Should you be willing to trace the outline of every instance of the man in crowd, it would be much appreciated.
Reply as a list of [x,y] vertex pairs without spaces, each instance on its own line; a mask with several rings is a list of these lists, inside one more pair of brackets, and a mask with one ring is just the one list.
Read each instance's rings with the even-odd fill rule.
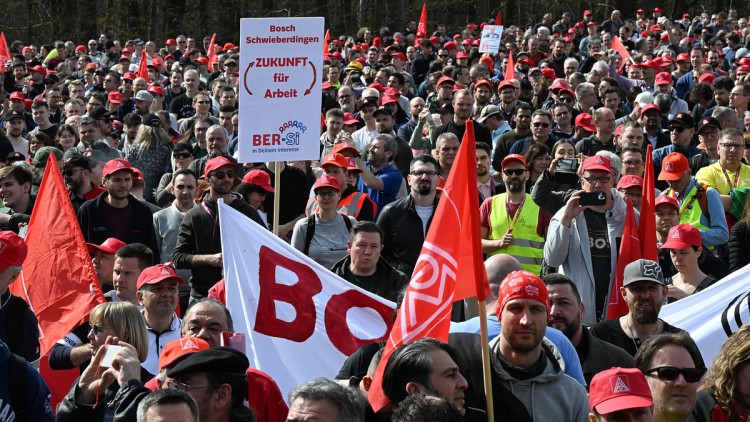
[[356,390],[342,386],[334,381],[318,378],[300,385],[289,394],[289,400],[290,406],[286,421],[291,422],[303,422],[311,420],[330,421],[360,421],[365,419],[365,404],[362,395]]
[[624,421],[634,421],[653,422],[653,402],[649,385],[644,375],[637,369],[614,367],[598,374],[591,381],[589,392],[589,400],[591,411],[588,418],[593,422]]
[[95,164],[87,157],[82,154],[76,148],[71,148],[63,155],[63,179],[67,188],[70,192],[70,199],[76,213],[81,205],[85,202],[93,199],[106,190],[92,182],[92,171]]
[[[431,134],[433,145],[436,145],[438,136],[446,132],[450,132],[456,135],[457,139],[462,140],[464,135],[466,122],[470,118],[473,99],[471,92],[466,89],[453,93],[453,98],[452,105],[455,111],[452,120],[434,129]],[[488,129],[481,124],[474,123],[474,128],[475,142],[484,142],[488,144],[492,144],[492,138]]]
[[32,173],[23,167],[17,166],[8,166],[0,169],[0,195],[6,209],[0,212],[0,229],[5,230],[10,230],[18,234],[20,228],[19,224],[28,223],[33,210],[34,204],[36,199],[36,195],[31,195]]
[[403,180],[401,173],[391,163],[398,148],[395,138],[389,135],[379,134],[373,140],[368,148],[368,161],[367,165],[359,156],[355,160],[357,167],[362,170],[359,181],[358,190],[367,194],[376,205],[376,218],[385,206],[395,201]]
[[619,292],[612,292],[611,294],[619,293],[628,306],[629,312],[621,317],[601,322],[591,327],[592,334],[598,338],[608,342],[628,352],[631,356],[635,356],[639,348],[649,337],[662,333],[675,333],[683,331],[658,318],[662,306],[668,290],[664,280],[662,271],[657,262],[640,258],[626,266],[623,275],[623,286]]
[[98,279],[101,288],[104,294],[113,289],[113,269],[115,258],[115,253],[127,244],[115,238],[108,238],[100,245],[89,243],[86,244],[89,252],[92,256],[92,263]]

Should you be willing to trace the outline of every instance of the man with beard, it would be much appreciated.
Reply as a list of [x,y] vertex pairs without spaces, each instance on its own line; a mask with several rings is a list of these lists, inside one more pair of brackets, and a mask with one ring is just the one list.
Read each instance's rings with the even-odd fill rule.
[[378,134],[367,148],[369,163],[365,163],[358,155],[355,160],[357,167],[362,170],[358,184],[358,190],[367,194],[376,205],[376,219],[385,206],[395,201],[404,179],[401,174],[391,163],[398,147],[394,137],[384,134]]
[[356,98],[354,92],[350,86],[346,85],[342,85],[339,89],[337,95],[337,99],[342,111],[345,113],[354,113],[357,111],[356,102]]
[[435,193],[439,181],[438,174],[439,165],[433,157],[428,155],[421,155],[413,160],[409,168],[408,182],[410,187],[410,194],[386,206],[380,214],[377,220],[377,224],[384,232],[382,256],[393,266],[407,275],[411,276],[437,206],[438,199]]
[[172,265],[158,264],[144,269],[138,278],[136,298],[143,307],[142,313],[146,324],[148,337],[148,354],[145,361],[141,363],[142,367],[152,374],[158,374],[158,363],[161,352],[166,344],[181,337],[181,321],[175,312],[179,303],[178,286],[184,283],[183,279],[176,274]]
[[592,378],[597,374],[612,367],[633,368],[634,364],[633,357],[624,350],[593,336],[587,326],[582,325],[582,320],[585,310],[577,288],[571,279],[561,274],[552,273],[543,278],[548,290],[550,305],[550,318],[547,326],[560,330],[572,342],[578,356],[586,382],[589,386]]
[[453,133],[444,133],[438,136],[436,143],[436,157],[439,164],[440,176],[447,180],[459,148],[459,140]]
[[[513,118],[515,125],[515,129],[504,133],[499,137],[494,149],[493,148],[492,165],[493,169],[498,170],[501,168],[501,163],[505,156],[509,154],[510,149],[516,141],[531,136],[531,117],[534,110],[528,105],[519,105]],[[492,175],[497,178],[500,175]],[[507,122],[511,121],[504,117]],[[500,112],[505,116],[504,112]]]
[[173,256],[173,260],[177,268],[191,269],[192,273],[190,281],[191,293],[191,299],[198,299],[207,296],[209,289],[222,278],[222,271],[223,263],[222,258],[218,212],[218,200],[223,199],[225,204],[237,210],[259,224],[263,224],[256,210],[244,201],[241,195],[232,192],[233,183],[237,164],[222,156],[218,156],[209,160],[205,165],[204,175],[210,190],[203,196],[201,206],[188,210],[181,224]]
[[[470,118],[473,101],[472,95],[469,90],[464,89],[454,93],[452,105],[455,112],[452,120],[434,129],[431,134],[432,145],[436,145],[438,136],[443,133],[450,132],[456,135],[457,139],[462,140],[464,135],[466,122]],[[491,145],[492,141],[490,132],[486,127],[479,123],[474,123],[475,142],[483,142]]]
[[389,107],[385,106],[381,106],[373,113],[376,123],[376,129],[379,134],[384,134],[392,136],[395,140],[397,144],[397,149],[393,159],[394,164],[398,170],[402,173],[403,177],[407,179],[409,165],[414,157],[408,142],[397,136],[394,130],[395,124],[395,119]]
[[567,58],[565,51],[565,41],[561,39],[554,40],[551,56],[547,58],[555,72],[555,76],[558,78],[565,78],[565,69],[564,65]]
[[[218,123],[209,127],[206,131],[205,137],[207,149],[207,156],[202,157],[191,162],[187,167],[197,175],[204,174],[207,162],[212,159],[221,156],[225,157],[230,161],[236,164],[236,160],[227,153],[229,142],[229,138],[227,130]],[[234,172],[240,178],[244,176],[244,166],[238,166]]]
[[598,338],[623,349],[633,356],[648,338],[662,333],[680,333],[684,331],[658,318],[660,310],[668,293],[668,289],[664,281],[662,271],[657,262],[645,259],[640,259],[626,265],[623,276],[623,285],[619,293],[628,305],[629,312],[621,317],[601,322],[591,327],[591,333]]
[[474,86],[474,93],[473,118],[479,118],[480,114],[485,106],[489,105],[492,98],[492,85],[487,79],[483,79],[476,82]]
[[639,123],[643,126],[645,140],[652,144],[653,149],[661,148],[669,145],[670,142],[668,134],[662,131],[662,112],[657,104],[651,103],[641,107]]
[[70,194],[71,202],[76,213],[84,202],[94,199],[105,190],[91,181],[92,174],[91,171],[94,165],[89,158],[84,156],[77,149],[73,148],[65,152],[63,159],[63,179]]
[[105,191],[95,198],[82,204],[77,213],[78,220],[85,240],[90,243],[99,244],[103,243],[107,238],[114,237],[128,244],[133,243],[142,243],[149,247],[158,261],[158,247],[153,225],[152,214],[148,207],[131,195],[133,171],[129,163],[122,159],[115,159],[108,162],[104,167],[102,174]]
[[540,208],[525,191],[526,183],[529,173],[525,160],[522,155],[510,154],[502,161],[502,177],[506,187],[506,193],[499,194],[485,200],[480,207],[480,222],[483,252],[491,255],[503,253],[516,258],[522,265],[523,269],[536,275],[540,275],[543,258],[543,248],[548,225],[552,215],[547,211]]

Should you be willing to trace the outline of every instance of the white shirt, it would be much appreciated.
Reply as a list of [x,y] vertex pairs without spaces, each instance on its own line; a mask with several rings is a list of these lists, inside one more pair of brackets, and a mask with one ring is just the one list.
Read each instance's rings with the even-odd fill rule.
[[169,328],[165,331],[158,334],[146,324],[148,337],[148,354],[145,361],[140,365],[153,375],[158,375],[158,361],[161,353],[166,344],[174,340],[181,338],[181,321],[175,312],[172,317],[172,321]]

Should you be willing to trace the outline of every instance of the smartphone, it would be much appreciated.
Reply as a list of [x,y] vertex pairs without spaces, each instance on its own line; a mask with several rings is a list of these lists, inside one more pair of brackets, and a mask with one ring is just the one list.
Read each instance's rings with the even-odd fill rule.
[[606,192],[581,192],[579,199],[579,205],[584,206],[597,206],[606,204]]
[[559,160],[555,170],[555,172],[570,173],[576,173],[578,168],[578,159],[574,158],[565,158]]
[[108,345],[105,354],[100,363],[100,367],[111,367],[113,360],[118,352],[122,349],[122,346],[116,345]]

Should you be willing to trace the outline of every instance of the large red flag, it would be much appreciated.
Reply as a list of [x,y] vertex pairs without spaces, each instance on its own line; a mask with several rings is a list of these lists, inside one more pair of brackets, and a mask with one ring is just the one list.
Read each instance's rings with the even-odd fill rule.
[[498,10],[495,21],[494,25],[499,26],[503,25],[502,24],[502,8]]
[[55,343],[83,321],[94,306],[104,301],[100,287],[65,185],[57,161],[51,158],[47,164],[27,230],[26,239],[28,254],[19,277],[11,286],[12,293],[25,299],[33,310],[39,322],[41,356],[45,356]]
[[382,389],[382,375],[389,357],[397,347],[420,338],[429,337],[446,342],[448,338],[452,302],[474,296],[482,302],[489,291],[486,273],[482,258],[480,235],[477,192],[475,188],[477,180],[476,171],[472,171],[475,165],[476,157],[473,122],[468,120],[465,134],[432,221],[403,302],[399,310],[369,392],[369,399],[376,413],[389,402]]
[[427,32],[426,28],[427,24],[427,14],[426,3],[423,3],[423,6],[417,30],[416,36],[417,38],[421,38],[427,36]]
[[644,177],[640,215],[640,233],[639,237],[641,254],[642,258],[658,262],[658,255],[656,234],[655,213],[655,185],[654,170],[652,154],[652,145],[649,143],[647,147],[645,165]]
[[641,258],[639,247],[638,226],[636,222],[634,208],[630,199],[628,197],[627,202],[627,209],[625,223],[623,230],[619,254],[617,260],[616,273],[611,285],[609,302],[606,317],[607,320],[617,318],[628,313],[628,306],[620,292],[623,282],[624,269],[626,265],[636,260]]
[[620,70],[624,66],[629,62],[633,62],[630,54],[627,49],[616,35],[612,39],[612,49],[616,51],[620,55],[622,59],[622,64],[621,62]]
[[4,32],[0,32],[0,65],[4,67],[7,62],[10,61],[12,57],[5,37]]
[[209,72],[213,73],[215,71],[214,68],[218,60],[215,52],[216,48],[216,43],[215,45],[216,37],[216,32],[212,36],[208,49],[207,53],[209,66],[208,65]]
[[509,54],[507,64],[504,75],[504,81],[507,81],[516,78],[515,65],[512,53],[510,50]]
[[145,49],[143,49],[138,69],[136,71],[136,77],[138,77],[146,79],[147,83],[151,83],[148,73],[147,53]]
[[324,41],[324,48],[323,53],[324,57],[328,55],[329,53],[329,44],[331,43],[330,30],[331,29],[327,29],[325,34]]

